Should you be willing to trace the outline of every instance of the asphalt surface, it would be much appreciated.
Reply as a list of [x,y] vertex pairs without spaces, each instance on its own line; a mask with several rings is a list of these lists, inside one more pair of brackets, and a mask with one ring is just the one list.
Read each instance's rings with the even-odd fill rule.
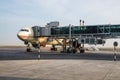
[[[47,51],[42,50],[40,53],[36,51],[28,52],[25,51],[25,48],[0,48],[0,60],[35,60],[39,59],[43,60],[54,59],[59,59],[57,60],[62,59],[62,60],[65,59],[72,59],[73,61],[73,59],[77,60],[75,59],[80,60],[104,60],[113,61],[114,59],[114,52],[106,52],[104,51],[105,52],[98,51],[100,52],[95,51],[97,52],[92,51],[88,51],[85,53],[74,53],[76,54],[72,53],[67,53],[53,52],[55,51],[50,52],[49,50]],[[117,61],[119,61],[120,59],[120,54],[118,51],[116,55],[117,57]]]
[[76,54],[68,53],[49,52],[44,52],[44,50],[40,53],[36,52],[38,51],[29,52],[31,53],[25,52],[25,48],[18,47],[18,48],[13,47],[11,48],[7,48],[3,47],[5,48],[0,48],[0,80],[120,80],[120,54],[118,51],[117,54],[117,58],[115,62],[114,59],[114,52],[93,52],[89,51],[83,54],[77,53]]

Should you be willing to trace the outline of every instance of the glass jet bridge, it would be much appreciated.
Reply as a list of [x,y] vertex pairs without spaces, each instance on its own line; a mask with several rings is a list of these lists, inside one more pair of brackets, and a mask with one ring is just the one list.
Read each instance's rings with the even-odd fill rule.
[[70,29],[71,31],[71,36],[84,36],[88,37],[86,36],[100,37],[115,37],[120,36],[120,25],[116,24],[118,25],[111,25],[107,24],[109,25],[97,25],[83,26],[71,26],[57,27],[51,27],[51,36],[60,36],[58,37],[63,36],[64,36],[68,37],[70,33]]
[[[84,45],[85,43],[90,44],[103,44],[106,42],[102,39],[109,38],[119,38],[120,36],[120,24],[110,25],[111,24],[108,24],[104,25],[94,25],[78,26],[70,26],[72,25],[67,26],[63,26],[59,27],[55,26],[51,27],[44,27],[34,26],[32,27],[34,36],[34,38],[45,37],[53,38],[59,43],[58,39],[62,38],[63,40],[63,45],[62,43],[63,48],[63,52],[66,52],[67,39],[68,41],[69,39],[69,49],[68,47],[67,52],[75,52],[77,51],[77,47],[79,49],[81,53],[84,53]],[[72,49],[71,47],[70,45],[72,45]],[[53,49],[55,49],[54,46]],[[72,43],[71,41],[72,39]]]

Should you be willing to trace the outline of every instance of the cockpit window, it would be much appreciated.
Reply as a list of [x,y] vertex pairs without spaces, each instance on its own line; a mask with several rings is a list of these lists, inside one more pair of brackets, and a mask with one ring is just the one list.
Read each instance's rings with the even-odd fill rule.
[[30,31],[26,29],[22,29],[19,31],[24,31],[28,32]]

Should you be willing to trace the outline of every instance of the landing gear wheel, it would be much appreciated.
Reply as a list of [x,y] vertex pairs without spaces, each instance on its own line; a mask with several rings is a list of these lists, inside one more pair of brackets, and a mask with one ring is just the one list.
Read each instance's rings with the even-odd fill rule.
[[81,48],[80,51],[80,53],[84,53],[85,51],[85,50]]
[[55,45],[52,45],[51,51],[57,51],[57,47],[56,49]]
[[73,49],[72,52],[75,53],[78,51],[75,49]]
[[57,51],[57,48],[54,48],[55,51]]
[[28,42],[27,47],[26,51],[28,52],[31,52],[30,44]]
[[29,48],[26,49],[27,52],[31,52],[31,49]]
[[57,48],[51,48],[51,51],[57,51]]
[[68,48],[67,51],[67,53],[71,53],[72,52],[72,48]]

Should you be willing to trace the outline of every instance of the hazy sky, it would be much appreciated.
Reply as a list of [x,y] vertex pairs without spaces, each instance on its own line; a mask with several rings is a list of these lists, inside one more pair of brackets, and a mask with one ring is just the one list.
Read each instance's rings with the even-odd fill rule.
[[60,23],[60,25],[66,25],[70,24],[75,25],[79,25],[79,20],[81,19],[85,21],[85,24],[89,25],[100,24],[120,24],[120,0],[0,0],[0,45],[8,45],[23,44],[17,37],[17,33],[19,30],[20,29],[27,26],[32,26],[36,25],[43,26],[47,23],[51,21],[59,21]]

